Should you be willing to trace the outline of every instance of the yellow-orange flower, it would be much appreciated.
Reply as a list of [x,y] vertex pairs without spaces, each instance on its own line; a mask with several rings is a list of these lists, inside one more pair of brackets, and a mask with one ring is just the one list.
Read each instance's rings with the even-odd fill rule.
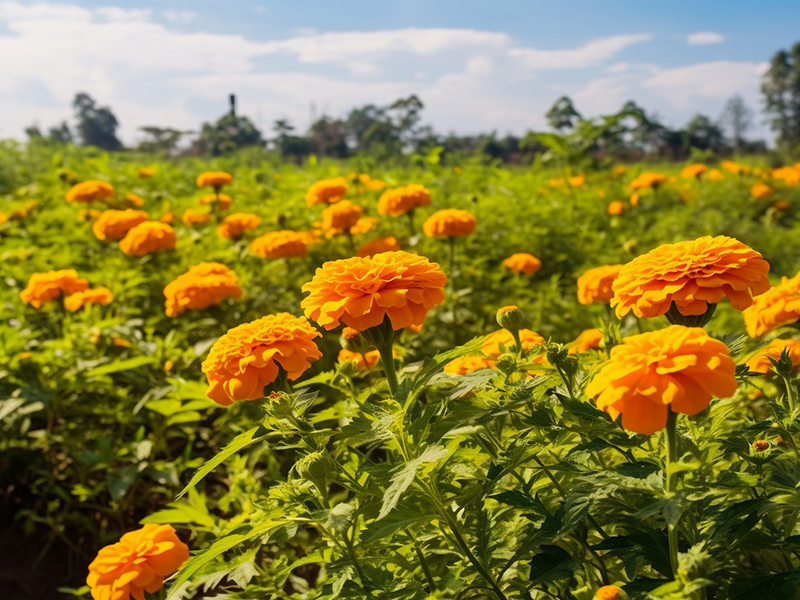
[[697,163],[684,167],[681,172],[681,177],[685,179],[700,178],[701,175],[707,171],[707,166],[703,164]]
[[203,224],[208,223],[210,219],[210,214],[207,212],[202,212],[191,208],[187,208],[182,215],[181,219],[183,224],[188,227],[192,227]]
[[287,230],[268,232],[256,238],[251,242],[250,251],[254,255],[266,258],[302,257],[307,256],[308,246],[311,241],[308,232],[302,232]]
[[606,585],[599,588],[596,592],[593,600],[628,600],[628,595],[619,587],[615,585]]
[[163,291],[165,298],[165,309],[167,316],[173,317],[182,313],[186,310],[201,310],[219,303],[228,298],[237,298],[242,295],[242,291],[238,284],[236,274],[225,265],[217,262],[203,262],[190,268],[187,272],[180,275],[166,286]]
[[516,253],[503,260],[503,265],[510,269],[511,271],[528,275],[534,275],[541,267],[541,261],[536,257],[529,253]]
[[380,219],[376,217],[360,217],[357,221],[350,229],[349,232],[352,235],[359,235],[367,233],[373,230],[379,223]]
[[316,204],[332,204],[337,202],[342,199],[348,188],[346,180],[342,177],[336,177],[318,181],[311,185],[305,197],[308,206],[312,206]]
[[640,199],[640,194],[637,192],[633,192],[630,197],[629,199],[631,207],[637,207],[639,203]]
[[343,348],[338,352],[337,361],[341,364],[350,362],[354,362],[357,369],[361,370],[370,368],[376,365],[380,359],[380,354],[378,350],[373,350],[362,353],[352,351]]
[[232,203],[232,197],[226,194],[221,193],[217,194],[209,194],[202,196],[199,200],[200,204],[208,205],[212,205],[216,204],[218,210],[223,211],[228,210]]
[[173,223],[175,219],[175,215],[171,212],[166,212],[168,213],[163,214],[158,220],[163,223],[169,224]]
[[654,172],[644,172],[638,176],[629,184],[632,190],[650,188],[656,189],[667,180],[665,174]]
[[708,180],[713,181],[719,181],[724,179],[723,173],[718,169],[711,169],[706,176]]
[[114,195],[115,191],[112,185],[106,182],[97,180],[89,180],[75,185],[66,193],[66,201],[72,203],[78,202],[83,203],[88,203],[96,201],[101,201]]
[[254,400],[262,397],[264,387],[276,379],[280,368],[285,371],[289,379],[295,380],[310,367],[310,363],[319,359],[322,355],[313,339],[322,335],[304,318],[294,316],[288,313],[277,313],[232,328],[215,342],[202,365],[202,371],[206,374],[209,384],[207,396],[221,405],[227,405],[239,400]]
[[613,264],[593,268],[586,271],[577,279],[577,294],[578,300],[581,304],[586,305],[599,302],[607,302],[611,300],[614,294],[612,290],[612,285],[624,265],[618,264]]
[[423,230],[425,234],[430,237],[443,236],[453,237],[454,236],[467,236],[473,233],[477,225],[477,221],[474,216],[465,210],[453,209],[445,209],[434,212],[423,224]]
[[773,204],[773,208],[776,210],[781,211],[787,210],[791,206],[789,202],[785,200],[782,200],[778,201]]
[[585,389],[588,397],[596,398],[597,407],[616,419],[621,414],[623,428],[642,434],[651,434],[665,427],[669,410],[688,415],[697,414],[708,406],[712,397],[729,397],[736,391],[735,365],[724,343],[709,336],[702,328],[672,325],[667,328],[626,338],[611,350],[610,359]]
[[607,210],[608,214],[612,216],[617,216],[621,214],[624,210],[624,204],[620,201],[613,201],[608,204]]
[[721,167],[727,171],[735,175],[740,175],[743,171],[743,166],[733,161],[721,161]]
[[388,215],[393,217],[397,217],[422,206],[427,206],[431,204],[431,198],[429,190],[420,184],[409,185],[387,190],[380,197],[378,203],[378,213],[382,215]]
[[189,549],[177,536],[171,525],[146,524],[140,529],[123,534],[119,542],[102,548],[89,566],[89,573],[86,580],[94,600],[129,600],[132,595],[137,600],[145,600],[145,592],[153,594],[162,587],[165,578],[177,571],[189,559]]
[[222,186],[231,184],[233,181],[232,175],[226,172],[218,171],[220,172],[205,172],[199,175],[196,181],[198,187],[210,186],[216,190],[219,190]]
[[77,271],[73,269],[63,269],[32,274],[29,279],[26,288],[20,292],[20,297],[23,302],[38,309],[45,303],[61,296],[65,296],[88,289],[88,280],[79,277]]
[[727,297],[735,309],[743,310],[752,304],[752,297],[769,289],[768,273],[769,266],[759,253],[737,240],[726,236],[705,236],[695,240],[662,245],[624,265],[612,286],[614,293],[611,303],[620,319],[632,310],[638,318],[659,316],[668,312],[673,304],[683,316],[706,314],[709,304],[714,304]]
[[600,348],[603,340],[603,332],[599,329],[594,328],[582,331],[570,347],[568,351],[569,354],[578,354],[586,352],[590,350]]
[[144,200],[138,195],[134,193],[128,193],[125,197],[126,202],[132,206],[139,208],[144,205]]
[[448,362],[442,370],[446,373],[456,375],[465,375],[483,369],[490,369],[494,367],[494,363],[483,356],[475,355],[465,355]]
[[123,238],[129,230],[139,224],[149,220],[149,216],[146,212],[132,209],[118,210],[111,209],[102,212],[97,218],[92,226],[92,230],[97,239],[102,241],[110,239],[119,240]]
[[261,219],[257,215],[250,213],[234,213],[227,216],[217,228],[217,233],[220,237],[230,239],[237,239],[243,235],[245,231],[256,228],[261,223]]
[[759,184],[754,184],[751,188],[751,195],[757,199],[761,199],[767,197],[771,195],[773,191],[771,187],[765,184],[757,183]]
[[359,331],[380,325],[387,317],[395,330],[423,324],[429,310],[443,302],[446,277],[437,264],[429,262],[427,258],[400,251],[380,253],[370,257],[356,257],[324,263],[316,272],[312,280],[304,285],[302,289],[309,294],[301,303],[307,317],[329,330],[338,326],[341,322]]
[[[515,341],[511,332],[506,329],[500,329],[486,336],[481,346],[481,351],[489,360],[495,360],[506,350],[514,349]],[[543,337],[534,331],[527,329],[521,329],[518,331],[523,350],[529,350],[537,346],[543,345],[545,341]]]
[[783,180],[784,183],[789,186],[795,186],[800,184],[800,170],[794,166],[785,166],[777,169],[773,169],[771,172],[772,178]]
[[567,181],[571,187],[580,187],[584,185],[586,180],[586,177],[584,175],[568,177]]
[[174,229],[166,223],[147,221],[133,227],[120,242],[120,248],[126,255],[140,257],[150,253],[175,249],[176,237]]
[[755,297],[752,305],[743,311],[744,318],[747,332],[750,337],[759,337],[779,327],[796,322],[800,317],[800,273],[791,278],[783,277],[781,283],[774,286],[765,292]]
[[138,173],[139,177],[144,178],[149,178],[154,176],[155,174],[155,168],[143,167],[138,170]]
[[774,339],[766,347],[760,350],[749,359],[746,363],[750,371],[767,374],[772,371],[772,363],[770,359],[778,360],[784,351],[787,352],[792,363],[795,368],[800,364],[800,341],[788,339]]
[[113,294],[107,287],[100,287],[72,293],[64,298],[64,307],[71,312],[75,312],[81,308],[86,304],[101,304],[105,305],[110,304],[113,300]]
[[335,234],[339,234],[347,232],[356,225],[363,213],[363,208],[347,200],[342,200],[325,208],[322,213],[322,227],[327,232]]
[[357,250],[357,256],[362,257],[372,256],[383,252],[398,251],[401,249],[397,239],[393,236],[389,236],[387,237],[381,238],[369,241],[362,245]]

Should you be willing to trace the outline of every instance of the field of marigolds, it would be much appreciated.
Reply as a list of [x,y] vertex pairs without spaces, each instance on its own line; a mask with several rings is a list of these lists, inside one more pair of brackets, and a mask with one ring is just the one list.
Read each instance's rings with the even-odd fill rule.
[[584,172],[434,161],[396,169],[368,160],[284,164],[259,151],[206,161],[9,143],[0,148],[0,577],[1,598],[168,599],[673,599],[800,599],[800,400],[795,366],[800,364],[800,166],[742,160],[688,165],[628,164]]

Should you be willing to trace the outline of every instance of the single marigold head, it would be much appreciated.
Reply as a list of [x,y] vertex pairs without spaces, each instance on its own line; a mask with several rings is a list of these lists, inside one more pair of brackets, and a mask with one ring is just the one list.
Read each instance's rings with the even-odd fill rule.
[[322,226],[325,231],[335,234],[341,234],[347,232],[356,225],[363,213],[363,208],[347,200],[342,200],[325,208],[322,213]]
[[64,298],[64,307],[71,312],[75,312],[87,304],[101,304],[105,305],[110,304],[113,300],[113,294],[107,287],[98,287],[73,293]]
[[232,175],[226,172],[219,171],[217,172],[205,172],[199,175],[196,181],[198,187],[202,188],[203,187],[209,186],[218,191],[222,186],[231,184],[233,181]]
[[754,184],[751,188],[751,194],[754,198],[759,199],[766,198],[770,196],[773,192],[772,188],[765,184],[757,183],[759,184]]
[[280,231],[268,232],[254,239],[251,243],[250,248],[250,252],[255,255],[264,258],[306,257],[311,238],[308,233],[288,230],[282,230]]
[[733,161],[723,161],[719,164],[723,169],[735,175],[742,174],[743,170],[741,165]]
[[73,269],[63,269],[32,274],[28,281],[26,288],[20,292],[20,297],[23,302],[38,309],[45,303],[56,298],[87,290],[89,286],[88,280],[79,277],[77,271]]
[[623,428],[642,434],[651,434],[665,427],[669,410],[688,415],[697,414],[708,406],[712,397],[729,397],[736,391],[735,366],[724,343],[708,336],[702,328],[673,325],[667,328],[626,338],[611,350],[610,359],[585,389],[588,397],[596,398],[597,407],[615,419],[621,414]]
[[181,220],[184,225],[188,227],[194,227],[198,225],[207,224],[210,220],[210,214],[207,212],[199,211],[192,208],[187,208],[182,215]]
[[466,375],[473,372],[484,369],[489,369],[494,368],[494,364],[491,360],[479,355],[465,355],[448,362],[442,370],[446,373],[456,375]]
[[445,209],[434,212],[423,224],[423,232],[429,237],[445,236],[449,237],[460,236],[467,236],[473,233],[477,225],[477,221],[473,215],[466,210],[452,209]]
[[102,212],[93,223],[92,230],[97,239],[103,241],[110,239],[115,240],[123,239],[129,230],[139,224],[149,220],[149,215],[144,211],[130,209],[120,210],[109,209]]
[[750,371],[758,373],[766,374],[771,372],[773,366],[772,359],[777,361],[781,356],[784,351],[787,352],[792,363],[795,368],[800,364],[800,341],[789,339],[774,339],[765,347],[754,354],[746,363]]
[[602,303],[610,301],[613,296],[612,285],[624,265],[619,264],[611,264],[589,269],[580,276],[577,281],[577,294],[578,300],[581,304],[586,305],[599,302]]
[[312,280],[304,285],[302,289],[309,294],[301,303],[307,317],[329,330],[338,326],[341,322],[359,331],[378,326],[388,317],[394,330],[423,325],[429,310],[443,302],[446,277],[437,264],[429,262],[427,258],[400,251],[380,253],[370,257],[356,257],[324,263],[316,272]]
[[503,260],[503,265],[512,271],[518,273],[522,273],[528,275],[534,275],[541,267],[541,261],[536,257],[529,253],[516,253]]
[[766,440],[761,439],[753,442],[751,447],[757,452],[762,452],[768,450],[770,447],[770,443]]
[[206,374],[209,384],[207,396],[221,405],[228,405],[238,400],[254,400],[262,397],[264,387],[274,381],[282,368],[290,379],[295,380],[310,367],[310,363],[319,359],[322,355],[313,339],[322,335],[304,318],[299,318],[287,313],[277,313],[232,328],[215,342],[202,365],[202,371]]
[[369,241],[362,245],[357,250],[357,256],[362,257],[372,256],[383,252],[398,251],[401,249],[397,239],[393,236],[389,236],[387,237],[381,238]]
[[400,216],[422,206],[427,206],[431,204],[431,198],[429,190],[420,184],[413,184],[384,191],[380,197],[378,203],[378,213],[382,215],[386,215],[394,217]]
[[681,172],[681,177],[684,179],[700,178],[707,170],[707,166],[700,163],[685,166]]
[[599,349],[603,341],[603,332],[599,329],[594,328],[582,331],[570,347],[568,351],[569,354],[580,354],[595,349]]
[[706,178],[711,181],[720,181],[724,179],[724,174],[718,169],[712,169],[707,172]]
[[138,170],[138,173],[139,177],[144,178],[150,178],[154,176],[155,174],[155,169],[153,168],[147,167],[143,167]]
[[624,204],[620,201],[613,201],[609,203],[607,209],[607,213],[612,216],[618,216],[624,212]]
[[754,298],[752,305],[743,311],[744,318],[747,332],[750,337],[760,337],[779,327],[796,322],[800,317],[800,272],[791,279],[784,277],[780,283]]
[[239,298],[243,292],[238,284],[236,274],[225,265],[217,262],[204,262],[190,268],[187,272],[179,276],[164,288],[166,314],[171,317],[177,316],[187,310],[201,310],[219,303],[228,298]]
[[75,185],[66,193],[66,201],[70,203],[89,203],[97,201],[101,201],[114,195],[115,191],[112,185],[104,181],[94,180],[88,180]]
[[218,210],[225,211],[229,209],[233,200],[228,194],[218,193],[220,194],[208,194],[201,197],[200,196],[199,203],[205,205],[215,205]]
[[362,353],[342,348],[339,352],[337,358],[338,363],[343,364],[351,362],[355,363],[355,367],[360,370],[370,369],[380,361],[380,354],[378,350],[373,350]]
[[630,184],[630,188],[635,190],[638,189],[645,189],[649,188],[656,189],[668,179],[665,174],[654,172],[644,172],[635,178]]
[[599,588],[596,592],[593,600],[628,600],[628,594],[619,587],[615,585],[606,585]]
[[583,175],[568,177],[567,181],[571,187],[582,187],[586,181],[586,177]]
[[[513,349],[516,343],[511,332],[506,329],[501,329],[486,336],[480,350],[489,360],[496,360],[504,351]],[[545,344],[544,338],[534,331],[527,329],[521,329],[518,331],[523,350],[528,350]]]
[[119,542],[102,548],[89,566],[89,573],[86,580],[94,600],[128,600],[132,596],[137,600],[144,600],[145,592],[153,594],[162,587],[164,580],[178,570],[189,558],[189,549],[177,536],[171,525],[146,524],[140,529],[123,534]]
[[735,309],[743,310],[752,304],[752,297],[769,289],[768,272],[770,267],[760,254],[736,239],[724,236],[706,236],[695,240],[662,245],[624,265],[612,285],[614,294],[610,305],[616,308],[617,316],[621,318],[631,311],[639,318],[659,316],[669,312],[672,306],[683,316],[704,315],[710,310],[710,306],[727,297]]
[[311,185],[305,197],[308,206],[312,206],[318,204],[332,204],[341,200],[347,191],[348,187],[347,182],[343,177],[336,177],[318,181]]
[[120,242],[120,248],[126,255],[140,257],[150,253],[166,250],[171,250],[175,248],[176,238],[175,231],[167,224],[159,222],[148,221],[139,224],[132,228]]
[[226,216],[222,223],[217,227],[217,233],[219,237],[230,239],[238,239],[247,231],[255,228],[261,223],[261,219],[257,215],[250,213],[235,213]]
[[360,217],[348,232],[352,235],[359,235],[367,233],[373,230],[379,223],[380,219],[376,217]]

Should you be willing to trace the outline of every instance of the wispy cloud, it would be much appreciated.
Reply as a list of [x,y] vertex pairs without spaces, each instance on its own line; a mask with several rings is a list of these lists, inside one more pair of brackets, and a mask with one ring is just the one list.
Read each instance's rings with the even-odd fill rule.
[[687,36],[686,40],[689,45],[705,45],[716,44],[724,42],[726,38],[722,34],[708,31],[703,31],[690,34]]

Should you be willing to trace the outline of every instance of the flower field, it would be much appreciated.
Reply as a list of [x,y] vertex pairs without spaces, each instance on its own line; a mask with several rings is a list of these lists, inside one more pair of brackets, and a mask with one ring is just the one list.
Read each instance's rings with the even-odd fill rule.
[[800,597],[800,439],[797,367],[800,363],[800,165],[768,165],[761,159],[702,164],[631,164],[584,172],[427,159],[400,168],[365,158],[344,162],[311,159],[299,167],[257,150],[206,161],[7,142],[0,147],[0,532],[2,554],[22,553],[9,597],[128,599],[253,598],[496,599],[788,599]]

